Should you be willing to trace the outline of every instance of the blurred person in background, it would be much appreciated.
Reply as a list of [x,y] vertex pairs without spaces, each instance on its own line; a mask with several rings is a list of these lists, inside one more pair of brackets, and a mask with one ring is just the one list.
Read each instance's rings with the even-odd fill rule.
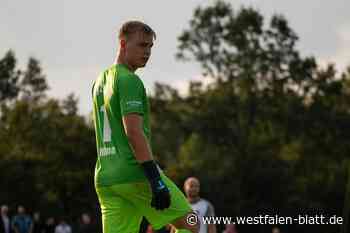
[[2,204],[0,212],[1,210],[0,227],[0,233],[11,233],[11,224],[10,219],[8,215],[8,213],[9,209],[7,205],[3,205]]
[[217,232],[215,224],[204,224],[202,218],[205,217],[215,216],[215,213],[213,205],[207,200],[204,199],[200,197],[200,184],[199,180],[195,177],[190,177],[188,178],[187,178],[184,184],[184,190],[186,194],[188,200],[192,208],[196,213],[198,216],[200,224],[200,228],[199,233],[215,233]]
[[62,217],[59,224],[55,227],[55,229],[54,233],[72,233],[72,229],[71,227],[67,222],[66,217]]
[[53,233],[55,232],[55,228],[56,226],[54,217],[48,217],[46,220],[44,227],[44,233]]
[[33,233],[44,233],[44,224],[41,219],[40,212],[36,211],[35,213],[34,211],[33,218]]
[[33,229],[33,222],[30,216],[26,214],[26,210],[24,206],[20,205],[19,205],[17,209],[17,215],[14,216],[12,220],[12,227],[15,233],[32,233]]
[[87,213],[83,213],[81,216],[79,226],[79,233],[96,233],[97,229],[95,227],[92,223],[90,215]]
[[281,233],[280,229],[276,226],[272,228],[272,233]]

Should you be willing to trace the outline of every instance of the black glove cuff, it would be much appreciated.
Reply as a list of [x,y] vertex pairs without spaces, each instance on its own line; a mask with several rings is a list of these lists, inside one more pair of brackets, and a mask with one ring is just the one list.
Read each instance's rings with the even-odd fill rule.
[[160,179],[160,174],[157,167],[156,163],[152,160],[151,160],[141,163],[141,165],[144,171],[145,175],[148,180],[152,182],[156,180]]

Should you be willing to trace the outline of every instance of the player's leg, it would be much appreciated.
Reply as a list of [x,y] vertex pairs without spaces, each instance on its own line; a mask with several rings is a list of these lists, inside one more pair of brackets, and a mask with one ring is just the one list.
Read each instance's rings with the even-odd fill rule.
[[142,217],[135,207],[130,201],[119,196],[118,193],[119,190],[128,187],[123,187],[126,185],[114,185],[112,186],[96,188],[97,195],[100,203],[102,215],[102,219],[103,233],[138,233]]
[[153,228],[157,230],[168,224],[174,223],[179,230],[184,230],[181,232],[198,232],[197,229],[198,228],[197,224],[192,225],[186,224],[186,218],[189,213],[192,213],[192,210],[187,200],[184,195],[177,187],[172,181],[163,174],[161,174],[163,180],[169,189],[171,196],[171,204],[169,208],[164,210],[157,210],[151,207],[150,202],[151,204],[152,193],[149,185],[147,182],[139,183],[139,188],[137,192],[132,192],[135,194],[129,195],[130,200],[138,207],[142,215],[144,215],[151,224]]

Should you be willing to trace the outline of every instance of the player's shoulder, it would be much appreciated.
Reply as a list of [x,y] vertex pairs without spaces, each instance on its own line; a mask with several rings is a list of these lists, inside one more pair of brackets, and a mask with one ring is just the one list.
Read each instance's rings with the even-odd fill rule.
[[134,81],[141,81],[141,80],[138,75],[122,67],[118,68],[120,69],[117,69],[118,78],[125,80]]
[[135,74],[131,73],[125,73],[121,74],[118,74],[118,80],[121,80],[125,82],[141,82],[142,84],[142,80]]
[[104,67],[106,68],[102,69],[98,76],[98,80],[99,79],[107,75],[113,68],[113,66],[108,66],[110,67]]
[[97,78],[93,81],[92,85],[93,87],[96,83],[98,85],[100,83],[104,83],[106,79],[106,77],[111,76],[114,74],[115,74],[115,69],[116,69],[115,65],[111,65],[113,66],[110,66],[104,69],[98,74]]
[[92,97],[93,95],[95,86],[98,85],[99,85],[99,84],[104,77],[106,72],[106,70],[104,70],[100,72],[95,80],[92,81],[91,87]]
[[143,82],[142,81],[138,75],[131,72],[122,72],[117,76],[118,82],[119,82],[123,85],[134,86],[143,86]]
[[104,78],[108,72],[109,68],[107,68],[105,69],[100,72],[99,73],[96,79],[94,81],[93,79],[92,86],[93,87],[100,82],[104,80]]

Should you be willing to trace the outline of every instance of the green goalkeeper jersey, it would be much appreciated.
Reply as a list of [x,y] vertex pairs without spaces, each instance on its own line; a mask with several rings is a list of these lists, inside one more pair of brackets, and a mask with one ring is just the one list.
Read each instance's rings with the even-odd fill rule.
[[143,116],[143,129],[146,137],[150,142],[149,105],[144,86],[139,77],[128,69],[127,65],[118,64],[112,66],[101,74],[94,83],[92,88],[93,104],[93,112],[97,149],[97,160],[95,170],[95,184],[98,186],[106,186],[114,184],[128,183],[142,181],[146,180],[142,169],[135,158],[134,154],[125,132],[122,121],[122,117],[130,113],[136,113]]

